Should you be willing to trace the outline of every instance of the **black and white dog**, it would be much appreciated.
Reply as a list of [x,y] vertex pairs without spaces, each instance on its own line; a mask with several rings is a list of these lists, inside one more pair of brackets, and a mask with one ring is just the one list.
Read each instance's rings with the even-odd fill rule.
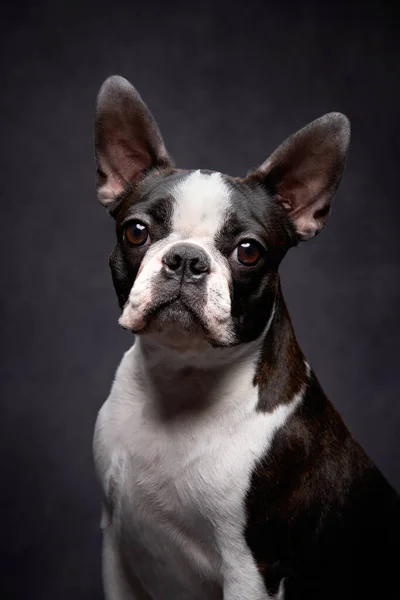
[[94,444],[95,461],[104,491],[103,531],[104,535],[103,571],[106,596],[109,600],[160,600],[375,599],[398,598],[399,524],[399,498],[353,438],[320,387],[296,340],[280,287],[278,266],[289,248],[318,234],[324,225],[343,172],[350,134],[349,121],[341,113],[326,114],[286,140],[261,166],[242,180],[206,170],[184,171],[173,167],[154,119],[134,88],[122,77],[110,77],[102,86],[97,101],[95,136],[99,199],[116,220],[117,244],[109,260],[121,310],[120,324],[137,335],[134,346],[122,357],[109,397],[97,417]]

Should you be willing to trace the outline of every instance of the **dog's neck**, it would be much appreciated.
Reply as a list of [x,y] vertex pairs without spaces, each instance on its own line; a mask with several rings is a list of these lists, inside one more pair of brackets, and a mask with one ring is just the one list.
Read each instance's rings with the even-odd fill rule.
[[156,340],[144,336],[137,338],[135,351],[136,357],[135,377],[141,379],[141,387],[146,389],[146,396],[163,418],[170,419],[181,414],[204,413],[211,410],[223,409],[229,405],[233,408],[240,392],[247,394],[254,388],[254,376],[262,345],[261,339],[251,343],[230,348],[214,348],[195,341],[185,352],[159,345]]
[[267,411],[273,410],[278,404],[288,402],[300,390],[308,376],[308,366],[295,338],[292,325],[282,294],[279,288],[267,326],[261,336],[252,342],[227,348],[214,348],[203,340],[184,332],[178,332],[172,328],[156,335],[146,335],[138,337],[135,344],[136,370],[135,374],[165,418],[170,417],[180,412],[204,411],[217,403],[229,403],[232,408],[236,401],[243,402],[243,396],[259,394],[258,409]]
[[306,388],[310,378],[311,370],[297,342],[290,317],[280,288],[276,300],[275,313],[269,330],[263,342],[257,370],[255,377],[255,382],[259,389],[259,400],[258,409],[269,412],[281,404],[290,403],[295,395]]

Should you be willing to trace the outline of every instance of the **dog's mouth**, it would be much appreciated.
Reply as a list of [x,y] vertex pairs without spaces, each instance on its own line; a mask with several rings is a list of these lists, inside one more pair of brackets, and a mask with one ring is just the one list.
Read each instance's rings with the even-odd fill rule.
[[218,320],[218,316],[214,315],[211,307],[207,307],[207,295],[191,288],[187,290],[170,286],[162,285],[152,295],[152,301],[146,304],[138,302],[134,303],[128,301],[119,320],[120,326],[138,335],[150,334],[162,337],[159,339],[175,338],[190,346],[194,343],[205,342],[214,347],[223,347],[232,345],[234,339],[230,331],[226,334],[224,319]]
[[208,333],[204,319],[195,306],[191,303],[182,295],[178,296],[158,304],[158,305],[150,308],[147,313],[146,318],[147,325],[146,329],[155,323],[157,327],[162,329],[164,325],[174,325],[178,328],[190,333],[199,333],[201,330],[206,336]]

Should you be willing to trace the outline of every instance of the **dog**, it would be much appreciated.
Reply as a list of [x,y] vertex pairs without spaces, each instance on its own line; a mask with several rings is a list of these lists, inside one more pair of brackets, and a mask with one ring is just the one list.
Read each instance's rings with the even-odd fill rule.
[[314,373],[298,345],[281,290],[278,266],[290,248],[317,235],[323,228],[344,169],[350,138],[349,120],[340,113],[327,113],[288,138],[262,165],[241,179],[206,170],[182,170],[175,168],[153,116],[133,86],[122,77],[112,76],[105,81],[96,100],[95,131],[98,199],[115,220],[117,243],[109,259],[121,312],[119,324],[136,335],[134,344],[121,359],[108,399],[99,411],[94,436],[94,457],[103,492],[103,580],[107,600],[355,600],[399,598],[399,496],[359,446],[323,392]]

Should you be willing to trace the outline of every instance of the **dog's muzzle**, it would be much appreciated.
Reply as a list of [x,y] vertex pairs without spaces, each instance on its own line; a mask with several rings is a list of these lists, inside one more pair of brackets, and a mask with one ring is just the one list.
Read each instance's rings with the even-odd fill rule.
[[171,324],[181,330],[205,337],[214,344],[223,345],[231,344],[234,339],[232,324],[229,284],[222,264],[215,265],[213,257],[201,245],[187,241],[174,243],[157,256],[150,257],[136,279],[119,321],[122,326],[136,333],[143,332],[162,332],[162,328]]

